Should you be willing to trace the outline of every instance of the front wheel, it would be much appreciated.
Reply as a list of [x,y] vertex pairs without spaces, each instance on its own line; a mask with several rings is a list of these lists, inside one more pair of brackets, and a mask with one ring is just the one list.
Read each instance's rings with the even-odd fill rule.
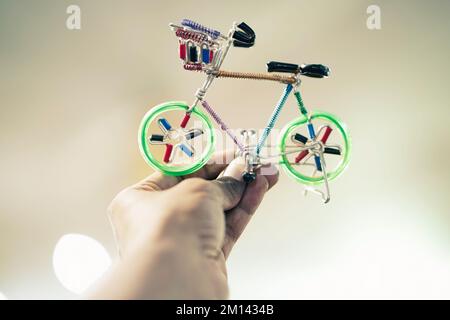
[[187,104],[183,102],[174,101],[161,104],[149,110],[142,120],[139,131],[139,145],[142,156],[151,167],[168,175],[177,176],[190,174],[200,169],[210,158],[214,150],[215,137],[212,123],[206,115],[195,108],[191,111],[189,121],[181,126],[186,113],[189,108]]
[[283,129],[280,135],[279,145],[281,156],[281,164],[285,171],[292,177],[303,184],[312,185],[317,185],[323,183],[324,179],[324,172],[326,172],[328,180],[332,180],[339,176],[344,170],[348,164],[350,158],[351,146],[351,142],[345,125],[334,116],[324,112],[314,112],[310,118],[310,124],[306,117],[301,117],[287,124]]

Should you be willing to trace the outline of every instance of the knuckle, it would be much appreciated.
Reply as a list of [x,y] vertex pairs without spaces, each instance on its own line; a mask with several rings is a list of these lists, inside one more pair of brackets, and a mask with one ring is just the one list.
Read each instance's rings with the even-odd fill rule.
[[107,212],[108,216],[112,217],[116,215],[120,212],[122,212],[126,210],[130,205],[130,201],[127,201],[127,194],[129,189],[127,188],[118,193],[114,198],[109,205],[107,209]]
[[210,189],[210,182],[200,178],[193,178],[183,181],[183,187],[187,190],[184,190],[190,193],[193,194],[199,193],[202,194],[208,193]]
[[218,179],[215,181],[222,190],[222,192],[224,196],[230,199],[234,199],[240,197],[241,193],[240,183],[235,179],[231,177],[225,177]]

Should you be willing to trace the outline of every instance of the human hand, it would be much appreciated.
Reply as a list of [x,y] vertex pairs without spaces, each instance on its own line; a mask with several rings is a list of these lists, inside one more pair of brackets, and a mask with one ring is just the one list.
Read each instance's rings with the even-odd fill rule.
[[232,248],[261,202],[266,192],[277,182],[279,172],[273,167],[269,175],[258,175],[255,181],[247,186],[242,180],[243,165],[237,158],[228,166],[225,160],[230,157],[230,153],[216,154],[212,164],[208,164],[194,174],[182,177],[167,176],[157,172],[135,185],[125,189],[111,203],[109,213],[120,254],[120,258],[89,296],[93,298],[132,299],[201,299],[227,298],[228,294],[227,274],[225,262]]

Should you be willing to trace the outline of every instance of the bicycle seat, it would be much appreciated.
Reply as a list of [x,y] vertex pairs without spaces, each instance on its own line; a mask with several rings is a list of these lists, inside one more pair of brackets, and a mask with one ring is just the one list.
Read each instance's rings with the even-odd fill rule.
[[271,61],[267,63],[267,71],[270,72],[293,73],[297,73],[301,70],[300,69],[299,65],[289,63],[273,61]]
[[297,74],[298,73],[302,75],[310,77],[319,78],[328,77],[330,72],[329,68],[327,66],[320,64],[309,64],[298,66],[300,65],[294,64],[274,61],[270,61],[267,65],[267,71],[270,72],[293,73]]

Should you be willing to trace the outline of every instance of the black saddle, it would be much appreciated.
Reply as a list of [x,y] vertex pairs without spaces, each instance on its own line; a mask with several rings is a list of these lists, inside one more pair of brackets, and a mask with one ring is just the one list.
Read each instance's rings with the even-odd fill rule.
[[313,64],[299,65],[288,63],[274,61],[270,61],[267,65],[267,72],[276,72],[289,73],[300,74],[305,76],[317,78],[321,78],[328,77],[330,73],[330,71],[328,67],[324,65],[320,64]]

